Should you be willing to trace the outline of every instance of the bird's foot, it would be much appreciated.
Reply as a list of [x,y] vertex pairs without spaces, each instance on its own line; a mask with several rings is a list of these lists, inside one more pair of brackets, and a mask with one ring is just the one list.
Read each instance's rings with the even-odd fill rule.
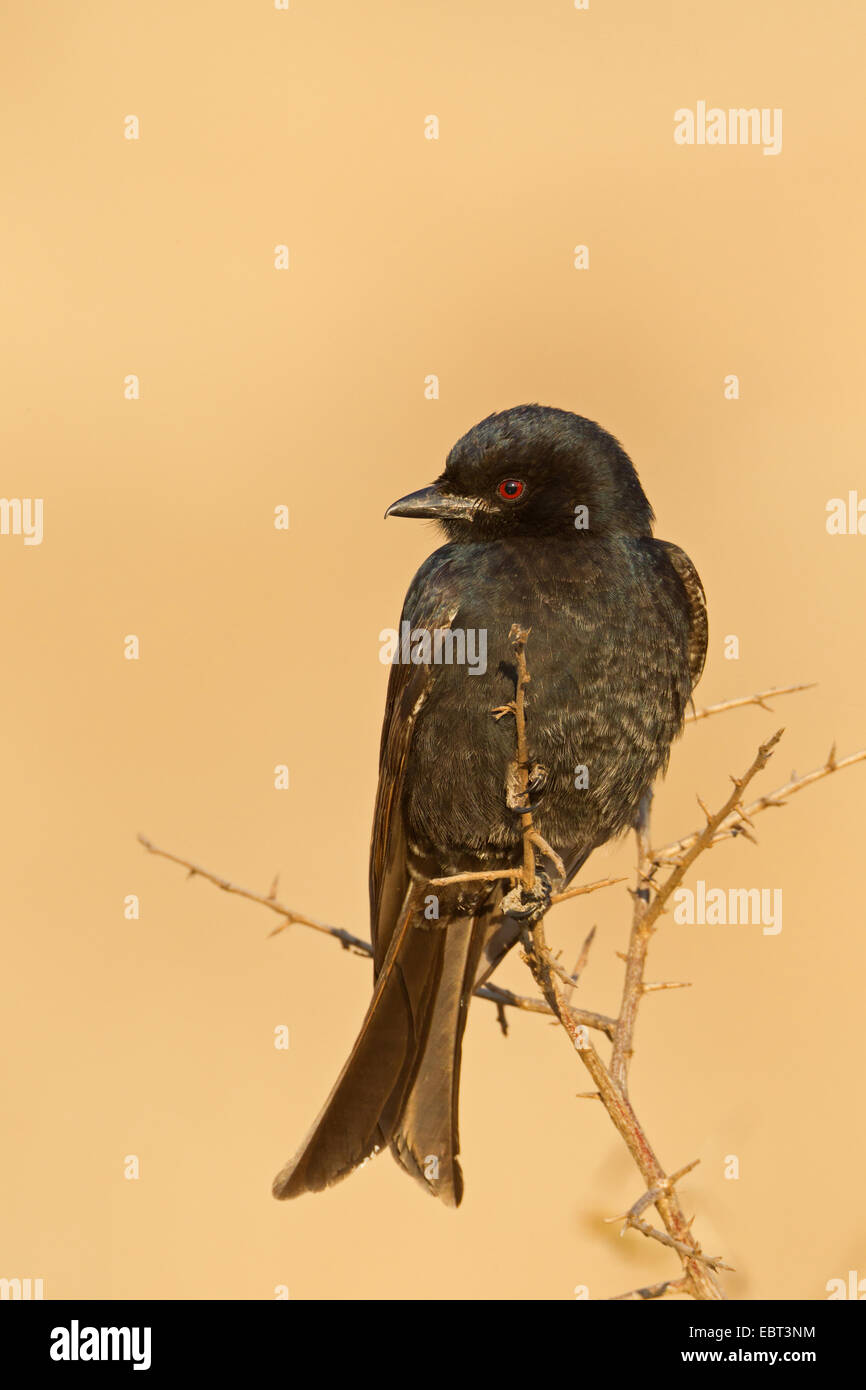
[[550,907],[552,891],[552,883],[548,875],[543,871],[537,871],[533,887],[528,889],[521,883],[517,883],[502,900],[501,907],[503,915],[507,915],[514,919],[531,925],[540,920]]
[[548,769],[542,764],[533,761],[526,770],[526,780],[524,785],[519,764],[515,760],[509,767],[506,782],[506,805],[515,815],[530,814],[539,809],[540,802],[531,800],[532,796],[543,793],[548,780]]

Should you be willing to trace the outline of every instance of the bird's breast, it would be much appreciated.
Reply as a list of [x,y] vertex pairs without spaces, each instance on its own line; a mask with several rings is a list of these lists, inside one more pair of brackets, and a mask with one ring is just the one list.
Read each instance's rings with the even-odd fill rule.
[[453,641],[431,660],[432,679],[414,729],[403,792],[403,811],[411,842],[439,856],[474,855],[481,862],[513,858],[520,848],[519,817],[507,804],[509,777],[516,755],[515,719],[508,706],[514,701],[516,673],[510,634],[513,623],[531,630],[525,654],[530,678],[525,695],[528,750],[535,777],[535,818],[542,835],[567,859],[603,841],[630,823],[642,793],[664,763],[682,713],[677,691],[687,678],[685,628],[678,632],[660,599],[654,606],[650,572],[644,575],[621,544],[604,552],[540,546],[531,554],[476,545],[458,575]]

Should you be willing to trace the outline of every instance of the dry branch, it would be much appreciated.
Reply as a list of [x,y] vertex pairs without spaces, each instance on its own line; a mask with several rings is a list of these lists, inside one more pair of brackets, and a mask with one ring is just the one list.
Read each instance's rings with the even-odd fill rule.
[[772,713],[772,707],[765,702],[769,699],[814,688],[816,683],[812,683],[796,684],[785,687],[776,687],[748,696],[735,698],[693,710],[686,714],[684,723],[694,723],[717,714],[738,708],[750,706],[757,706]]
[[200,877],[226,892],[257,903],[282,916],[286,920],[269,935],[274,935],[293,924],[303,925],[333,937],[340,941],[344,948],[356,950],[361,954],[372,956],[372,948],[370,943],[342,929],[325,923],[289,908],[278,901],[275,896],[277,880],[275,879],[269,894],[263,895],[236,885],[224,878],[192,862],[156,846],[145,835],[139,834],[137,838],[148,852],[173,862],[187,869],[187,878]]
[[[554,1017],[562,1026],[596,1088],[579,1095],[601,1100],[643,1178],[645,1190],[623,1218],[623,1233],[630,1228],[670,1249],[681,1260],[682,1276],[620,1294],[619,1300],[649,1300],[681,1295],[704,1300],[724,1298],[716,1273],[728,1267],[719,1256],[705,1257],[679,1202],[676,1185],[696,1164],[691,1163],[670,1175],[665,1173],[628,1098],[627,1080],[640,1001],[648,993],[687,986],[677,981],[646,982],[644,975],[649,945],[669,899],[699,855],[726,838],[741,836],[754,840],[751,817],[767,809],[784,805],[788,797],[840,770],[866,760],[866,748],[838,761],[834,744],[823,766],[744,806],[744,791],[768,762],[782,734],[782,729],[761,745],[746,772],[733,780],[733,789],[717,812],[710,812],[699,799],[705,825],[656,851],[650,847],[650,794],[643,799],[636,827],[637,861],[630,936],[620,1008],[616,1018],[574,1006],[570,1000],[586,964],[595,929],[590,930],[573,971],[568,973],[546,946],[543,914],[522,932],[523,953],[541,996],[521,996],[490,982],[477,988],[474,994],[495,1004],[501,1028],[506,1032],[505,1007]],[[514,716],[516,756],[509,774],[508,801],[520,812],[523,852],[520,869],[462,874],[429,881],[435,887],[458,881],[506,879],[512,883],[511,894],[536,892],[539,855],[564,875],[563,862],[537,831],[528,805],[532,771],[528,762],[524,696],[530,680],[525,653],[529,632],[514,625],[510,633],[517,669],[515,699],[491,712],[496,719]],[[159,848],[142,835],[137,837],[148,852],[175,863],[223,890],[264,906],[284,919],[271,936],[296,923],[332,937],[354,954],[372,956],[369,941],[283,905],[276,899],[276,880],[267,896],[244,889],[188,860]],[[751,705],[769,710],[768,699],[812,688],[802,684],[768,690],[695,710],[686,718],[691,724],[726,711]],[[623,881],[608,878],[550,894],[550,907]],[[606,1065],[590,1039],[592,1029],[612,1042],[610,1060]],[[665,1230],[645,1222],[642,1214],[654,1205]],[[656,877],[664,866],[672,870],[660,884]]]
[[[237,885],[191,861],[159,847],[140,833],[137,839],[148,852],[185,868],[188,878],[199,877],[227,892],[266,907],[284,918],[284,922],[267,934],[272,937],[294,924],[307,926],[338,941],[345,949],[372,959],[373,951],[371,943],[342,929],[310,917],[279,902],[275,896],[276,879],[269,895],[264,895]],[[474,994],[499,1006],[552,1016],[552,1010],[543,999],[519,995],[499,986],[488,983],[477,987]],[[575,1024],[595,1029],[612,1039],[617,1020],[595,1011],[572,1008]],[[604,879],[584,886],[583,891],[589,893],[622,880]],[[448,880],[430,880],[431,883],[454,881]]]
[[[767,809],[786,806],[788,797],[845,768],[866,760],[866,749],[862,749],[841,760],[836,760],[836,748],[833,744],[825,764],[800,778],[795,777],[782,786],[750,803],[731,816],[730,822],[721,826],[714,835],[710,843],[714,845],[726,839],[741,835],[752,838],[747,832],[752,817]],[[652,852],[652,862],[656,865],[679,864],[681,856],[689,850],[700,832],[693,832]]]

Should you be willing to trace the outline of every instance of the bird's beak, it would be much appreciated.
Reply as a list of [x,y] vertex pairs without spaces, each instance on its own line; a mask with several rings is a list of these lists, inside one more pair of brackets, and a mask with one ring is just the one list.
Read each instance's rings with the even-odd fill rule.
[[441,492],[438,486],[432,485],[398,499],[386,510],[385,517],[394,516],[432,519],[441,521],[454,520],[472,520],[477,506],[476,500],[470,497],[451,495]]

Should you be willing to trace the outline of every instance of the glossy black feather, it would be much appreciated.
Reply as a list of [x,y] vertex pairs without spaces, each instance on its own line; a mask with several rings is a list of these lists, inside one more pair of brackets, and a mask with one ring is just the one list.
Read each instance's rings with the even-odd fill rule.
[[[430,878],[517,865],[521,851],[518,819],[506,803],[506,788],[515,750],[513,719],[492,714],[515,697],[515,673],[509,635],[513,623],[529,628],[527,722],[530,758],[538,784],[535,823],[573,876],[594,849],[632,824],[642,795],[663,769],[704,661],[707,637],[706,608],[698,574],[683,550],[651,537],[652,512],[627,454],[607,432],[584,418],[541,406],[522,406],[488,418],[456,444],[435,487],[395,505],[397,515],[438,515],[450,540],[423,563],[409,590],[402,617],[413,629],[485,632],[486,672],[472,675],[467,665],[397,663],[392,669],[386,704],[370,862],[371,921],[376,989],[356,1047],[312,1132],[273,1185],[280,1198],[327,1186],[387,1143],[402,1166],[430,1192],[455,1205],[462,1197],[457,1109],[461,1046],[472,987],[489,974],[519,934],[519,925],[499,912],[502,887],[476,884],[430,889]],[[504,479],[521,483],[516,502],[499,490]]]

